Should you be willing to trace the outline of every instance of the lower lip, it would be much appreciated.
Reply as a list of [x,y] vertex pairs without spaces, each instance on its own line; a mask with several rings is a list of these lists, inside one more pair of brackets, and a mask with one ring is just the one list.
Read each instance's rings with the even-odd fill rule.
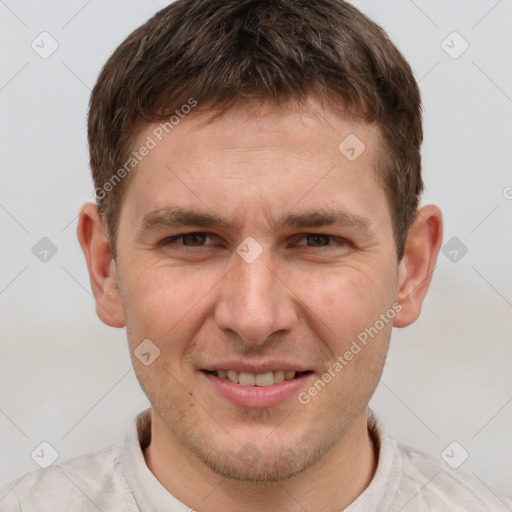
[[235,405],[242,407],[260,409],[267,408],[279,405],[292,397],[297,397],[300,391],[313,374],[309,373],[303,374],[298,377],[268,386],[244,386],[240,384],[231,382],[229,379],[222,379],[212,374],[204,372],[200,373],[205,376],[217,392]]

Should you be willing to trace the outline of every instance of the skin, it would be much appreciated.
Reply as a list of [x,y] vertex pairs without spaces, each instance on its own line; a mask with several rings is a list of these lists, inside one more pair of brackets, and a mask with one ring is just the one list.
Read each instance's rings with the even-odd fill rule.
[[[127,328],[131,357],[137,377],[152,406],[151,443],[144,453],[148,467],[165,487],[183,503],[200,511],[248,509],[254,511],[332,511],[344,509],[368,486],[374,474],[378,456],[367,428],[367,404],[379,381],[389,345],[392,325],[403,328],[416,320],[428,287],[442,239],[442,216],[437,206],[423,206],[409,232],[404,257],[398,262],[388,201],[374,170],[378,132],[375,127],[357,123],[312,97],[300,109],[294,100],[278,107],[265,103],[239,103],[210,125],[201,111],[187,116],[141,161],[125,192],[120,215],[117,262],[113,261],[106,230],[94,204],[83,205],[77,234],[86,258],[98,316],[108,325]],[[307,391],[366,328],[372,325],[397,302],[402,308],[306,406],[295,395],[272,407],[240,407],[220,395],[201,370],[211,364],[231,360],[258,363],[279,359],[312,370],[302,381],[300,390]],[[222,227],[141,228],[142,219],[148,212],[173,205],[219,215],[240,224],[235,232]],[[329,206],[366,220],[367,226],[334,224],[316,227],[279,226],[277,221],[286,215],[321,210]],[[367,147],[352,163],[337,148],[348,134],[355,134]],[[134,356],[134,350],[147,337],[160,349],[160,355],[147,367]],[[255,238],[263,252],[249,264],[235,250],[247,236]],[[249,442],[254,455],[252,465],[237,455]],[[133,147],[142,145],[156,124],[142,129]],[[162,243],[170,237],[189,233],[206,233],[208,237],[188,237]]]

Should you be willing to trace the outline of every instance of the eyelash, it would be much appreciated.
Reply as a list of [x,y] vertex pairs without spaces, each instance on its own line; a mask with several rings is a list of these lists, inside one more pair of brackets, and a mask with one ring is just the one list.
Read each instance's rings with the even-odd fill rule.
[[[302,234],[300,240],[302,240],[309,236],[325,237],[331,241],[333,240],[336,241],[336,244],[332,244],[330,243],[326,245],[316,246],[300,245],[306,247],[320,249],[326,249],[335,245],[341,247],[345,246],[350,243],[346,239],[325,234],[321,233],[306,233]],[[206,237],[210,237],[209,233],[199,232],[191,232],[189,233],[185,233],[166,238],[160,243],[164,247],[169,246],[177,240],[182,239],[187,236],[194,235],[206,235]],[[201,245],[195,246],[188,246],[184,244],[176,244],[179,246],[184,247],[186,251],[194,251],[195,248],[204,247],[208,245],[214,245],[212,244]]]

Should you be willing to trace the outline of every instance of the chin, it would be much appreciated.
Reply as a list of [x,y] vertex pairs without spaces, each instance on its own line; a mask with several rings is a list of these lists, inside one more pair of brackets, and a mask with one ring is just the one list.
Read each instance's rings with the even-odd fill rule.
[[259,441],[249,442],[241,442],[232,438],[223,446],[217,443],[205,441],[205,439],[191,438],[184,440],[189,450],[207,467],[216,474],[230,480],[257,484],[274,483],[282,482],[300,474],[321,459],[332,447],[337,442],[336,438],[328,439],[318,434],[290,436],[286,442],[281,435],[272,440],[268,430],[265,437],[259,437]]
[[253,460],[244,461],[239,455],[243,451],[243,447],[239,452],[227,456],[220,454],[208,453],[196,454],[205,465],[213,472],[224,478],[236,481],[258,484],[275,483],[284,481],[300,474],[315,462],[315,460],[305,459],[293,449],[285,450],[281,450],[273,456],[264,455],[260,452],[255,452]]

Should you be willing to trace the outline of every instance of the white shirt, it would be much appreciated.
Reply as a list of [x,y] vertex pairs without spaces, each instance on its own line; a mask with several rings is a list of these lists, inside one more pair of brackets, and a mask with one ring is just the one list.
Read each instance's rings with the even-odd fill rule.
[[[179,501],[167,491],[147,467],[142,450],[149,444],[151,429],[150,409],[146,409],[135,417],[123,441],[93,453],[82,455],[44,469],[38,469],[0,486],[0,512],[191,512],[190,508]],[[352,504],[345,508],[345,512],[467,512],[512,511],[512,502],[492,491],[474,475],[453,468],[416,449],[401,444],[389,437],[372,412],[369,419],[369,426],[378,448],[378,463],[375,475],[368,487]]]

